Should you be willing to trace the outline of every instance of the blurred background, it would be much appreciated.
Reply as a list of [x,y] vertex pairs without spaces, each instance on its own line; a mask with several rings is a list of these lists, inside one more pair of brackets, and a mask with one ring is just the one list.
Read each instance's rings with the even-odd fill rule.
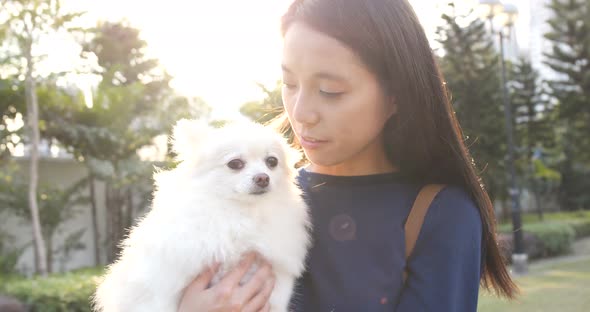
[[[17,298],[36,311],[89,311],[88,296],[93,290],[95,278],[118,255],[118,244],[136,218],[150,208],[153,168],[171,168],[175,164],[166,139],[175,121],[183,117],[206,118],[216,124],[245,117],[263,123],[282,112],[280,57],[282,40],[279,31],[279,19],[290,0],[161,1],[151,0],[0,0],[0,223],[0,295],[0,312],[3,303],[17,305],[10,297]],[[503,302],[482,291],[479,311],[589,311],[590,303],[590,0],[524,0],[518,1],[470,0],[410,0],[424,27],[452,95],[452,101],[483,183],[493,199],[499,226],[499,240],[508,262],[526,256],[511,267],[524,294],[518,303]]]

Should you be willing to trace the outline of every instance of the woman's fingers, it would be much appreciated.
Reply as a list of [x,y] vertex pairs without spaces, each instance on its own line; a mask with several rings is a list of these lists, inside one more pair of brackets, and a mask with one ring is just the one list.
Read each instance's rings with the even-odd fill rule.
[[248,253],[233,270],[226,275],[215,287],[216,288],[223,293],[228,294],[232,294],[244,276],[248,271],[256,259],[256,253]]
[[[242,302],[247,303],[264,289],[265,286],[268,281],[273,281],[274,278],[271,265],[267,262],[263,262],[258,268],[253,276],[245,285],[241,286],[238,290],[238,294],[239,298]],[[261,305],[259,308],[263,307]]]
[[[241,288],[245,290],[246,287],[252,287],[247,292],[248,296],[252,296],[247,300],[243,310],[245,312],[253,312],[266,311],[264,307],[269,305],[268,302],[274,288],[275,278],[272,274],[272,270],[270,269],[270,265],[264,265],[259,271],[265,270],[265,268],[268,268],[268,273],[264,272],[259,275],[262,277],[262,283],[255,282],[256,275],[251,282]],[[253,284],[256,283],[257,286],[251,285],[249,284]],[[251,290],[256,288],[256,291]]]
[[197,277],[186,289],[190,288],[196,290],[205,290],[212,280],[218,269],[220,264],[216,263],[212,267],[207,269],[200,273]]
[[201,307],[203,306],[210,307],[206,309],[212,308],[213,299],[206,294],[206,289],[209,284],[213,278],[219,268],[219,264],[216,264],[212,267],[206,269],[199,274],[185,289],[180,300],[179,305],[179,312],[193,311],[195,306]]
[[267,302],[265,306],[260,310],[257,312],[270,312],[270,303]]

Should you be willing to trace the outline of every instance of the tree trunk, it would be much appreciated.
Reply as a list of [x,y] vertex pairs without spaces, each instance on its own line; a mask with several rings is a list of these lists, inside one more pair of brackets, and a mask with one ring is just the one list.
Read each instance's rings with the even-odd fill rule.
[[134,205],[133,200],[133,193],[132,188],[133,187],[129,186],[126,191],[127,199],[126,201],[127,205],[126,223],[125,226],[126,229],[130,228],[133,224],[133,219],[134,221],[133,214],[133,209]]
[[532,180],[532,184],[534,196],[535,197],[536,207],[537,213],[541,222],[544,218],[543,213],[541,200],[540,195],[539,186],[537,181],[533,176]]
[[534,107],[530,101],[528,106],[527,104],[527,115],[528,119],[526,131],[527,139],[527,148],[526,155],[530,170],[530,179],[532,188],[534,195],[537,213],[541,222],[543,219],[543,214],[540,197],[539,190],[539,184],[536,179],[536,173],[535,166],[533,158],[533,144],[535,143],[532,137],[533,135],[533,124],[535,117],[536,113]]
[[116,259],[120,252],[120,243],[123,236],[124,231],[124,227],[123,208],[124,200],[123,193],[119,187],[114,193],[114,202],[113,200],[114,208],[113,206],[114,212],[113,226],[115,230],[114,232],[114,243],[115,241],[113,252],[114,259]]
[[509,222],[510,220],[511,209],[510,208],[510,203],[507,201],[509,200],[502,200],[502,213],[501,211],[502,216],[501,218],[502,222]]
[[114,260],[113,252],[114,248],[113,245],[117,243],[113,239],[114,235],[113,234],[114,230],[113,225],[113,207],[111,191],[110,181],[107,181],[105,188],[105,193],[106,219],[106,249],[107,263],[112,263]]
[[93,232],[94,254],[94,265],[97,266],[100,264],[100,243],[99,245],[100,238],[100,234],[98,230],[98,223],[97,214],[96,199],[95,188],[94,177],[92,173],[90,175],[89,182],[91,201],[91,213]]
[[49,234],[50,233],[45,233],[44,237],[48,239],[46,240],[47,248],[47,256],[46,260],[47,270],[48,273],[53,273],[53,248],[52,239],[51,239],[53,235]]
[[47,276],[46,249],[41,227],[37,199],[38,169],[38,160],[39,156],[38,152],[39,138],[38,107],[35,82],[33,78],[33,63],[31,49],[32,51],[32,41],[26,42],[25,55],[27,66],[25,86],[27,110],[28,122],[30,134],[30,170],[29,191],[28,195],[29,199],[29,205],[31,216],[34,242],[37,253],[38,269],[37,273],[43,276]]
[[[124,227],[123,212],[122,212],[124,201],[123,194],[120,190],[109,185],[106,186],[107,195],[107,220],[108,262],[110,263],[116,260],[120,250],[119,244],[124,232],[123,225]],[[114,185],[115,182],[109,183]]]

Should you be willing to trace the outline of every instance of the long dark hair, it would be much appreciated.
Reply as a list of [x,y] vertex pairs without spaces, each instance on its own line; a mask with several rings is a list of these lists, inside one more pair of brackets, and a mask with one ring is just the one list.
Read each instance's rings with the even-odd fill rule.
[[[483,226],[483,241],[485,252],[482,285],[488,290],[493,289],[496,294],[513,299],[519,291],[507,270],[496,241],[496,224],[494,211],[491,201],[476,172],[475,165],[464,143],[461,129],[455,117],[444,81],[423,29],[413,9],[407,0],[295,0],[282,18],[282,36],[294,22],[302,22],[316,30],[338,40],[353,50],[382,83],[384,90],[394,97],[398,111],[386,124],[383,135],[389,159],[406,176],[411,177],[418,183],[441,183],[461,186],[469,192],[479,208]],[[280,121],[283,130],[289,131],[288,121],[283,115]]]

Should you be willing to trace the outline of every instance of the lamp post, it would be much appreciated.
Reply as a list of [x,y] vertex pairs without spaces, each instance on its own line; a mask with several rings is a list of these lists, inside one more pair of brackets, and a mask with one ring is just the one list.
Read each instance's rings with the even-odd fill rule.
[[521,217],[520,196],[520,192],[517,185],[514,161],[515,147],[513,137],[512,112],[511,105],[508,94],[504,52],[504,29],[510,31],[518,14],[518,10],[514,5],[504,4],[499,0],[479,0],[480,7],[485,9],[485,17],[489,20],[491,32],[495,33],[493,20],[498,20],[499,27],[497,33],[499,37],[502,86],[502,90],[505,118],[505,123],[507,138],[507,169],[509,176],[509,193],[511,200],[511,210],[514,240],[514,250],[512,255],[513,271],[516,274],[524,274],[528,271],[527,267],[528,257],[524,250],[524,246]]

